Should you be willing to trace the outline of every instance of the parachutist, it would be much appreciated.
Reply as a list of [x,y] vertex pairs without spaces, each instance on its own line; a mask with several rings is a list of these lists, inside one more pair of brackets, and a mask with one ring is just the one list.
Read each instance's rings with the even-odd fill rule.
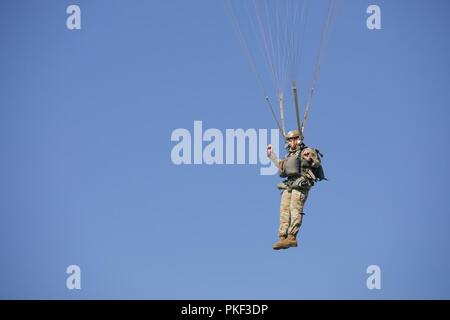
[[278,231],[279,239],[273,246],[274,250],[285,249],[298,246],[297,235],[302,224],[304,204],[308,196],[309,191],[316,181],[326,179],[324,175],[321,163],[320,152],[316,149],[307,147],[300,139],[301,136],[298,130],[292,130],[285,136],[288,143],[287,150],[288,153],[284,159],[279,160],[272,151],[272,146],[269,144],[267,148],[267,155],[279,169],[280,176],[287,179],[278,185],[278,189],[282,190],[280,210],[280,223]]
[[[277,1],[269,0],[263,0],[255,1],[251,10],[245,10],[245,1],[236,1],[236,8],[241,8],[242,17],[236,14],[230,2],[229,8],[244,52],[248,59],[273,118],[286,143],[287,157],[279,161],[273,154],[271,145],[267,147],[268,156],[279,170],[281,177],[288,178],[281,184],[282,193],[280,213],[279,241],[273,245],[274,249],[286,248],[297,245],[296,237],[302,221],[303,207],[310,189],[316,181],[325,179],[321,165],[320,154],[317,149],[308,148],[303,142],[304,134],[325,50],[332,27],[338,1],[330,0],[326,7],[317,57],[312,72],[312,76],[305,108],[301,120],[299,95],[302,91],[297,85],[295,75],[298,71],[304,37],[307,19],[304,1],[292,0]],[[284,93],[286,89],[287,80],[291,79],[297,129],[286,134],[284,119]],[[266,80],[262,76],[258,67],[258,62],[266,60],[266,70],[271,77],[277,93],[279,112],[279,119],[273,108],[272,102],[265,87]],[[251,45],[256,41],[248,41],[254,34],[245,36],[245,31],[250,31],[255,25],[259,25],[259,42],[263,49],[263,59],[254,59]],[[280,29],[280,21],[284,22]]]

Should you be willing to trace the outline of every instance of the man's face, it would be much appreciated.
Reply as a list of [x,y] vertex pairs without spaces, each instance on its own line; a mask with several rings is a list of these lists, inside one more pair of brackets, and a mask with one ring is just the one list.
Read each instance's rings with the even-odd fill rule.
[[288,140],[288,144],[290,148],[295,148],[298,144],[298,140],[300,139],[296,137],[294,138],[289,138]]

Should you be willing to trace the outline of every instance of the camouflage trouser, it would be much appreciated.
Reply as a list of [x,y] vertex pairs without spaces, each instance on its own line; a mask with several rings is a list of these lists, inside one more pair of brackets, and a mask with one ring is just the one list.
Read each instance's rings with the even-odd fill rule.
[[281,199],[280,212],[280,217],[279,236],[285,236],[289,234],[296,236],[299,230],[302,223],[304,205],[308,195],[308,190],[299,190],[293,189],[290,193],[287,189],[283,191]]

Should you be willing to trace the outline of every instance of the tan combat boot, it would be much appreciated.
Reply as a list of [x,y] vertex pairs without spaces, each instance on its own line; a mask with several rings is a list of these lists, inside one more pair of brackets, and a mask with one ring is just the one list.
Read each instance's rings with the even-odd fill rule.
[[296,238],[296,236],[291,234],[290,233],[285,241],[289,246],[290,247],[297,247],[298,245]]
[[275,243],[274,243],[272,247],[274,250],[285,249],[289,248],[289,243],[288,245],[287,240],[285,236],[280,236],[279,240]]

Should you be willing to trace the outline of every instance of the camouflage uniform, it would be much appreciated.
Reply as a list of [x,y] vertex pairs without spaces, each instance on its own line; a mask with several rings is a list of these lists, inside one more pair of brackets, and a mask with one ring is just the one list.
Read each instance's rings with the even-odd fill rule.
[[305,202],[308,196],[308,189],[301,190],[293,189],[290,191],[286,189],[282,192],[280,208],[280,223],[278,233],[280,237],[287,237],[289,234],[295,237],[298,233],[302,223],[303,214],[303,210]]
[[[272,153],[270,158],[280,170],[280,175],[288,178],[277,186],[282,190],[280,209],[280,223],[278,233],[280,240],[274,245],[273,249],[283,249],[297,246],[296,237],[302,224],[303,214],[303,209],[310,189],[314,184],[316,178],[311,169],[320,167],[320,160],[315,149],[308,148],[303,143],[295,148],[288,150],[288,154],[285,159],[280,160]],[[298,162],[298,171],[295,175],[286,166],[294,160]]]

